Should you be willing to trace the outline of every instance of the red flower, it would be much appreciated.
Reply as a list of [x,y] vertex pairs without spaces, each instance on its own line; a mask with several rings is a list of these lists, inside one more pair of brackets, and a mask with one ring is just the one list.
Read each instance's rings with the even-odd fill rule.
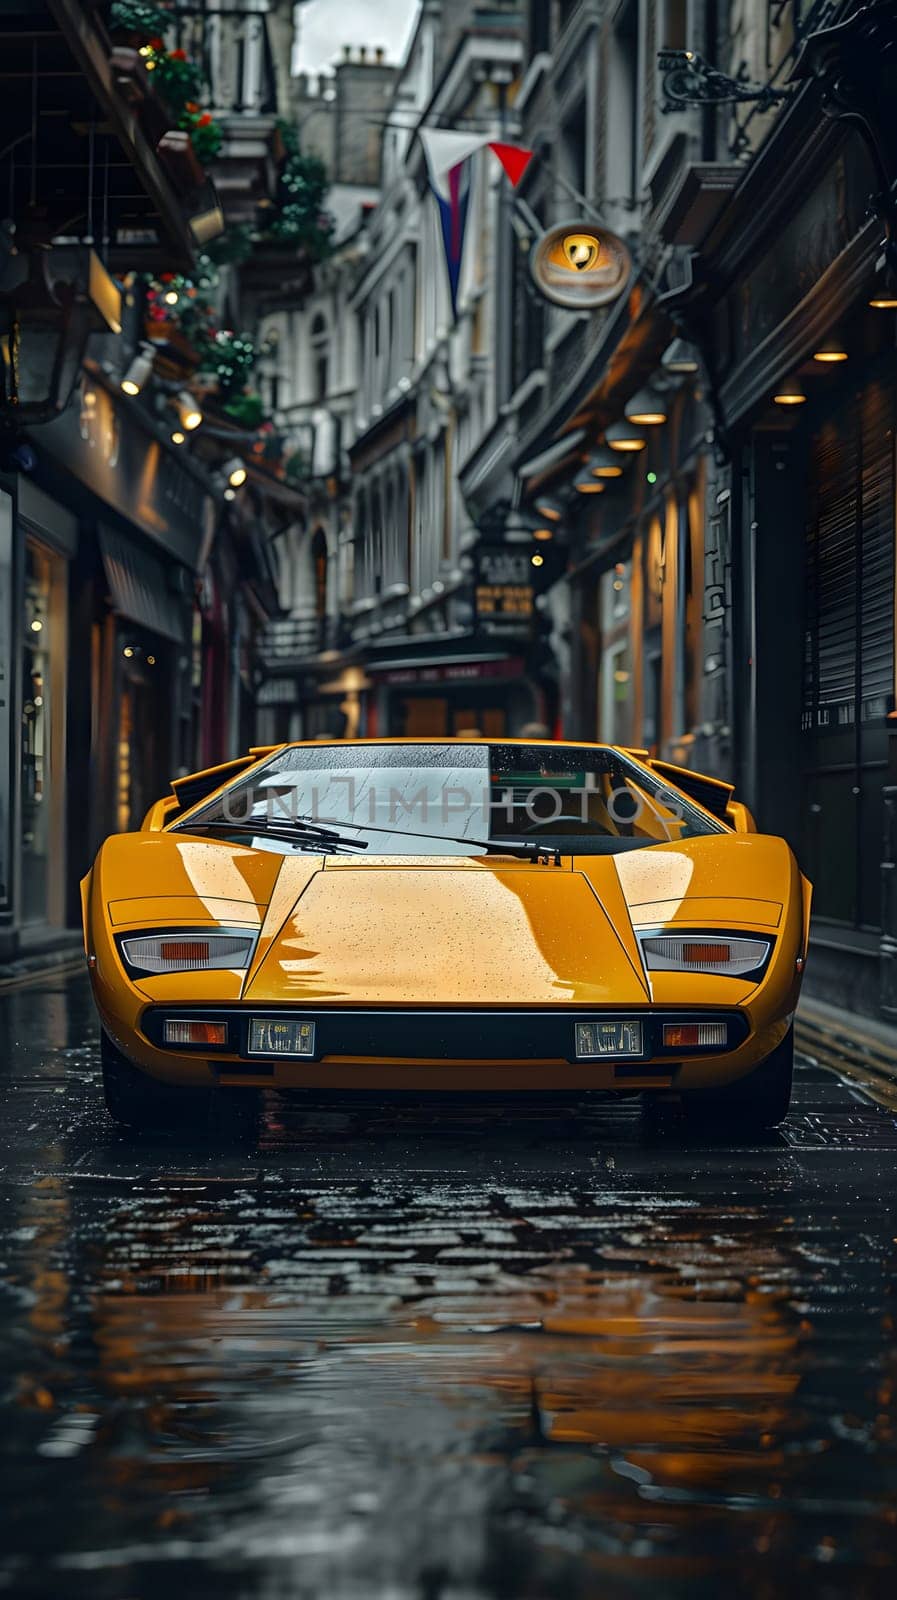
[[149,48],[155,51],[160,51],[164,50],[164,40],[160,37],[154,37],[148,41]]
[[200,108],[196,102],[190,101],[186,101],[185,108],[188,113],[195,114],[199,112]]
[[169,283],[173,281],[175,275],[170,272],[160,274],[160,281],[164,283]]
[[177,49],[169,53],[169,60],[186,61],[187,59],[186,52],[182,49]]
[[205,112],[199,119],[198,126],[203,127],[208,126],[213,120],[211,113]]

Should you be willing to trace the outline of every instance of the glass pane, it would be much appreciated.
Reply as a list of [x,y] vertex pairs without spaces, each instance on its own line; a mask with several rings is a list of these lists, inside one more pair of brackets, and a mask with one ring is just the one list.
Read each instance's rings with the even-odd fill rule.
[[51,764],[51,652],[53,647],[51,607],[52,591],[52,557],[29,539],[25,546],[24,614],[21,729],[22,761],[21,847],[22,853],[22,916],[24,923],[46,921],[48,914],[48,892],[52,823]]
[[[476,853],[490,842],[517,840],[555,843],[579,851],[613,852],[719,832],[721,826],[660,779],[610,748],[546,744],[319,744],[279,752],[249,777],[242,778],[179,827],[251,834],[257,847],[282,836],[276,848],[296,837],[296,848],[355,846],[376,853],[420,854],[427,851],[438,854]],[[332,830],[329,837],[311,830],[323,828]]]
[[9,750],[10,746],[10,707],[12,651],[12,500],[6,493],[0,491],[0,905],[8,905],[11,895],[10,875],[11,861],[11,799]]

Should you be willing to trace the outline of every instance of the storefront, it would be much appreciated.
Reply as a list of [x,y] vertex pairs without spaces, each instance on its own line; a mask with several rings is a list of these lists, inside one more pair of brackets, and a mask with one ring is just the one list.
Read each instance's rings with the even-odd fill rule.
[[195,766],[191,679],[191,621],[196,568],[209,552],[217,509],[196,469],[178,459],[98,373],[86,372],[76,402],[58,421],[35,430],[31,469],[6,476],[0,493],[0,736],[10,755],[0,778],[0,960],[66,940],[79,918],[78,882],[106,833],[139,826],[149,805],[177,772]]
[[[877,180],[862,143],[849,129],[815,121],[811,103],[799,100],[742,179],[702,248],[687,316],[716,363],[718,415],[729,464],[713,486],[717,571],[704,573],[709,656],[728,656],[734,780],[762,830],[786,836],[815,887],[807,987],[849,1008],[878,1014],[884,998],[888,921],[886,835],[889,736],[895,709],[895,443],[897,399],[894,371],[894,311],[879,290],[880,223],[868,219],[868,198]],[[773,168],[781,180],[771,188],[766,180]]]
[[496,737],[515,736],[526,723],[543,720],[543,703],[533,682],[526,676],[527,664],[523,655],[471,652],[469,640],[464,653],[438,655],[431,645],[425,656],[404,655],[368,662],[367,671],[372,687],[368,696],[368,729],[386,737],[439,737],[465,734]]

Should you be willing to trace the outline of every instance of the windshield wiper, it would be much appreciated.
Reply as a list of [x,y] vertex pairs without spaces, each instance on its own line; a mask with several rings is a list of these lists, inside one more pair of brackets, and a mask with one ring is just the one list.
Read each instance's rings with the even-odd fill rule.
[[[324,853],[337,853],[343,849],[367,850],[371,841],[352,838],[303,818],[297,818],[295,824],[283,820],[278,826],[256,826],[248,822],[230,822],[214,819],[194,824],[180,824],[172,831],[195,831],[206,830],[247,833],[307,845]],[[349,825],[360,831],[409,838],[428,839],[436,843],[465,845],[490,855],[496,855],[560,866],[562,861],[562,849],[533,840],[510,841],[437,835],[408,829],[390,829],[371,824],[353,822]]]
[[466,844],[481,848],[489,855],[503,855],[531,861],[537,864],[543,863],[558,866],[562,865],[562,852],[560,847],[546,845],[535,840],[531,841],[522,840],[510,842],[491,839],[487,840],[455,838],[451,842]]
[[304,823],[295,826],[285,823],[275,827],[244,822],[230,822],[216,819],[178,825],[173,831],[195,832],[206,831],[246,834],[258,837],[267,837],[293,844],[300,848],[307,847],[319,853],[332,854],[354,850],[365,850],[369,848],[369,841],[349,838],[335,831]]
[[[436,843],[467,845],[473,850],[481,849],[485,854],[511,856],[516,858],[560,866],[562,854],[560,847],[546,845],[535,840],[521,840],[509,841],[438,835],[417,830],[385,828],[374,823],[366,824],[354,821],[349,825],[363,832],[378,833],[393,837],[428,839]],[[360,848],[368,848],[368,841],[345,841],[356,844]],[[333,834],[333,838],[343,840],[343,835]],[[321,834],[326,834],[328,830],[320,829]],[[317,824],[310,825],[317,829]]]

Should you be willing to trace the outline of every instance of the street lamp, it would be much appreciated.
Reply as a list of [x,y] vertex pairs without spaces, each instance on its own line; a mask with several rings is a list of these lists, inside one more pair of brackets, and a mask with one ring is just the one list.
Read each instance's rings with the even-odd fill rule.
[[247,467],[240,457],[233,457],[227,461],[223,468],[223,472],[230,487],[236,489],[240,487],[247,481]]

